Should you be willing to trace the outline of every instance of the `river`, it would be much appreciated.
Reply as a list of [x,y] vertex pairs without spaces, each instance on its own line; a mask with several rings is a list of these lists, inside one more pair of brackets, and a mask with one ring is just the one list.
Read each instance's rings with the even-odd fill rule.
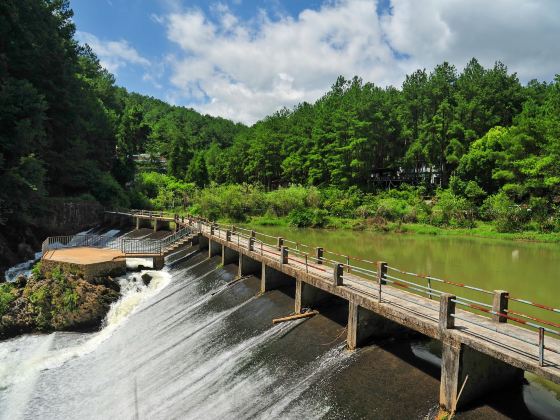
[[[54,333],[46,335],[28,335],[0,342],[0,419],[128,419],[323,418],[327,419],[398,418],[425,418],[437,412],[439,385],[439,362],[437,345],[427,339],[387,339],[350,353],[344,348],[346,320],[336,306],[321,308],[321,314],[315,318],[272,326],[271,319],[293,312],[293,297],[279,289],[256,297],[260,282],[252,276],[228,287],[235,274],[235,266],[220,267],[218,256],[206,261],[205,255],[196,255],[153,274],[155,279],[147,287],[132,279],[140,276],[136,272],[120,279],[124,292],[123,297],[113,305],[103,328],[97,333]],[[454,258],[474,276],[476,264],[491,265],[493,259],[483,251],[475,254],[476,242],[467,241],[454,252],[451,243],[461,244],[459,239],[380,236],[358,232],[356,242],[348,243],[354,232],[276,231],[294,239],[298,234],[309,243],[322,245],[337,251],[392,261],[403,255],[398,265],[408,269],[426,268],[428,256],[432,267],[443,267],[439,275],[454,275]],[[530,378],[521,389],[491,396],[456,416],[463,419],[484,418],[560,418],[559,389]],[[490,243],[487,252],[502,257],[508,252],[509,260],[520,272],[529,256],[542,259],[526,263],[541,271],[557,260],[552,247],[534,244]],[[504,263],[504,276],[517,271],[507,269]]]

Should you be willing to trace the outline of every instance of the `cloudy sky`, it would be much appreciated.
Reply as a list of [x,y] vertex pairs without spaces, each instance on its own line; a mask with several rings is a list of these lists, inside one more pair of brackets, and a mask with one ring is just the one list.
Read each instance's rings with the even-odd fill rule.
[[477,57],[484,66],[491,66],[497,60],[503,61],[524,83],[534,78],[550,81],[560,70],[560,0],[217,0],[71,0],[78,39],[92,47],[105,67],[116,75],[117,82],[130,90],[154,96],[175,104],[192,107],[202,112],[251,124],[282,107],[290,107],[302,101],[313,101],[326,92],[340,74],[349,77],[356,75],[382,86],[400,86],[406,74],[418,68],[430,68],[443,61],[449,61],[461,69],[471,57]]

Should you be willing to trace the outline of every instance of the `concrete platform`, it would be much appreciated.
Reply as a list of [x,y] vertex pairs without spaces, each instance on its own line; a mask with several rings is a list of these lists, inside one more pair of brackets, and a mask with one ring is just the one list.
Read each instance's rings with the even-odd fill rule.
[[84,279],[89,281],[96,277],[111,275],[122,275],[126,270],[126,259],[124,254],[119,250],[82,247],[49,250],[42,258],[42,271],[51,270],[57,266],[61,266],[63,271],[82,275]]
[[118,258],[124,258],[125,256],[121,251],[117,250],[102,248],[80,247],[68,248],[48,251],[44,257],[43,255],[43,260],[48,260],[66,263],[81,264],[91,264],[112,261]]

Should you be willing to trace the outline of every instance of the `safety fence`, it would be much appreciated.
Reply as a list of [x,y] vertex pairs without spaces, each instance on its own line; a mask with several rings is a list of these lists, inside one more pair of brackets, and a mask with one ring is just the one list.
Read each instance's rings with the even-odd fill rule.
[[[386,262],[369,260],[334,252],[307,244],[233,225],[222,225],[203,219],[188,216],[182,220],[189,225],[195,225],[197,230],[204,231],[251,251],[274,258],[279,258],[281,262],[291,264],[295,267],[332,280],[335,284],[355,288],[357,280],[370,280],[359,284],[369,286],[375,296],[381,302],[390,297],[405,301],[424,308],[419,314],[435,321],[439,320],[440,312],[439,302],[444,296],[451,301],[449,316],[455,320],[462,321],[461,329],[466,332],[470,331],[468,325],[474,325],[536,347],[536,352],[530,352],[527,356],[537,360],[542,367],[545,363],[545,351],[560,354],[559,349],[545,345],[545,336],[560,337],[560,320],[551,320],[510,307],[512,302],[556,315],[560,314],[560,309],[517,297],[510,296],[507,291],[491,291],[483,288],[424,274],[416,273],[388,265]],[[517,330],[509,327],[508,321],[522,328]],[[482,317],[465,316],[471,312]],[[411,294],[398,293],[397,289]],[[472,295],[480,295],[479,299]],[[454,328],[454,324],[450,324],[450,328]]]
[[183,227],[174,233],[162,239],[135,238],[119,237],[115,238],[101,235],[89,234],[80,234],[64,236],[56,236],[46,238],[42,245],[42,251],[44,256],[49,251],[66,248],[72,248],[83,247],[112,249],[120,251],[126,255],[165,255],[168,250],[174,245],[180,241],[189,237],[193,231],[190,227]]

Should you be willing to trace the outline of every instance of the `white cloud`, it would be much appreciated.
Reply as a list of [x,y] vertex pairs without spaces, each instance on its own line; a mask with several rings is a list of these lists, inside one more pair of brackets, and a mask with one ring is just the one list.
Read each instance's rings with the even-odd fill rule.
[[339,75],[350,77],[356,75],[382,86],[389,84],[400,85],[406,74],[418,68],[430,68],[446,60],[461,67],[474,55],[487,67],[500,59],[524,80],[535,77],[549,80],[557,72],[560,53],[560,3],[556,0],[429,0],[421,2],[414,0],[391,0],[391,13],[378,16],[375,0],[327,0],[319,10],[304,10],[297,17],[283,16],[273,20],[262,10],[250,21],[243,21],[222,3],[215,4],[208,16],[198,9],[175,10],[166,16],[164,21],[169,39],[180,47],[181,53],[167,61],[172,70],[171,83],[176,89],[171,96],[176,100],[181,97],[203,112],[251,123],[284,106],[292,106],[302,101],[313,101],[326,92]]
[[149,60],[141,56],[126,40],[114,41],[107,41],[101,40],[91,33],[78,31],[76,36],[81,43],[87,43],[99,58],[100,64],[110,72],[117,74],[119,69],[129,64],[139,65],[147,67],[151,64]]
[[527,81],[533,78],[549,80],[560,71],[560,42],[560,2],[555,0],[432,0],[421,2],[413,0],[392,0],[393,11],[391,15],[382,17],[382,27],[387,39],[394,48],[411,56],[411,62],[419,66],[430,67],[445,60],[462,67],[470,58],[475,57],[484,65],[490,66],[499,59],[512,71],[517,72],[521,80]]

